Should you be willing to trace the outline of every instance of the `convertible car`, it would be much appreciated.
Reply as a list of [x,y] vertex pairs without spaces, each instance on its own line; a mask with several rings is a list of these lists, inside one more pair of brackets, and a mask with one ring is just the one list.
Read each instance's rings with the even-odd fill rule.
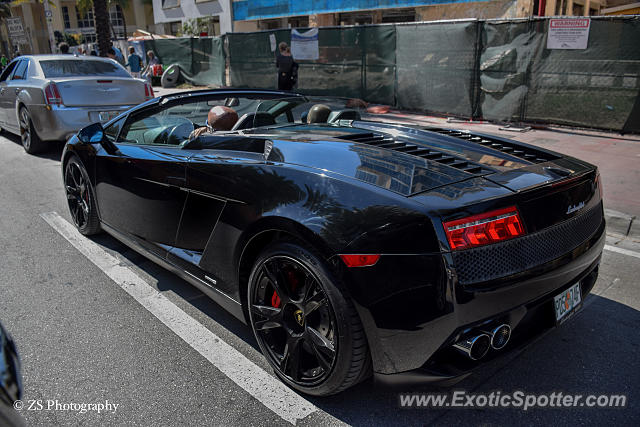
[[[62,171],[70,212],[78,230],[87,236],[103,230],[196,286],[227,310],[252,327],[261,350],[279,378],[291,387],[311,395],[336,394],[375,374],[380,379],[453,382],[559,324],[577,312],[596,281],[605,238],[601,183],[597,168],[583,161],[505,138],[459,130],[381,122],[352,107],[359,102],[311,98],[279,91],[210,90],[189,92],[156,98],[136,107],[105,124],[89,125],[68,141],[62,155]],[[214,126],[209,111],[227,112],[226,129]]]

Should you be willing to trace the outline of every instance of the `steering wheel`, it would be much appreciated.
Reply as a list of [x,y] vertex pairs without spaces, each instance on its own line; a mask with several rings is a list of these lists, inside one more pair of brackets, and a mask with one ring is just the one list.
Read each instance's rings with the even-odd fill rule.
[[177,125],[172,128],[167,137],[167,143],[170,145],[177,145],[181,144],[184,140],[188,140],[191,132],[195,130],[196,126],[193,122],[189,121]]
[[154,144],[158,144],[177,145],[181,144],[184,140],[188,140],[190,133],[195,129],[196,125],[189,120],[184,119],[187,121],[179,123],[167,128],[158,134],[154,139]]

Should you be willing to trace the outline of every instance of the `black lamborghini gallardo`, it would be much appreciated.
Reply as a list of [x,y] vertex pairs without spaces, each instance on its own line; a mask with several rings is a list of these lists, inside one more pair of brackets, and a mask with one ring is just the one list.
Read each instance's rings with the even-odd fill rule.
[[[62,156],[62,172],[70,211],[78,230],[87,235],[103,230],[187,280],[253,328],[258,344],[277,375],[293,388],[315,396],[337,393],[375,374],[380,378],[416,378],[426,381],[455,381],[483,363],[529,341],[532,337],[559,324],[576,312],[596,281],[605,235],[601,188],[597,168],[580,160],[500,137],[457,130],[411,126],[367,120],[366,113],[349,107],[358,103],[336,99],[319,100],[284,92],[248,90],[214,90],[182,93],[153,99],[102,125],[90,125],[68,141]],[[214,129],[207,121],[208,111],[218,105],[237,111],[237,122],[227,130]],[[192,131],[204,126],[209,130],[194,138]],[[316,105],[328,114],[308,114]]]

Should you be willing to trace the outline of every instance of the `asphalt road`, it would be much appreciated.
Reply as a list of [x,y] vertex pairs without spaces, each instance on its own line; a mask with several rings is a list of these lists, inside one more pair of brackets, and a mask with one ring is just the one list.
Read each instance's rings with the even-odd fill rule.
[[[98,267],[40,216],[53,211],[71,223],[62,186],[59,162],[60,146],[41,156],[25,155],[17,137],[1,134],[0,143],[0,319],[15,338],[22,357],[25,390],[23,415],[29,425],[124,425],[284,425],[286,416],[269,408],[287,406],[287,399],[258,392],[255,385],[240,386],[243,370],[251,365],[271,374],[248,327],[240,323],[185,282],[141,257],[105,234],[86,243],[117,259],[118,265],[158,291],[165,303],[194,321],[177,326],[173,317],[165,318],[147,308],[111,276]],[[456,385],[455,389],[478,393],[499,391],[503,394],[521,390],[528,393],[603,394],[626,394],[626,408],[548,408],[523,410],[511,408],[409,409],[399,407],[399,392],[448,392],[449,388],[387,386],[369,381],[340,395],[324,399],[308,399],[309,415],[296,421],[302,425],[327,425],[345,423],[356,425],[449,425],[454,424],[513,425],[640,425],[640,287],[640,261],[638,247],[628,254],[605,251],[598,283],[580,313],[521,352],[510,354]],[[213,354],[206,358],[196,342],[202,331],[230,345],[238,355],[240,371],[235,373]],[[28,402],[37,400],[63,403],[116,403],[118,409],[101,413],[58,410],[27,410]],[[264,382],[266,390],[271,380]]]

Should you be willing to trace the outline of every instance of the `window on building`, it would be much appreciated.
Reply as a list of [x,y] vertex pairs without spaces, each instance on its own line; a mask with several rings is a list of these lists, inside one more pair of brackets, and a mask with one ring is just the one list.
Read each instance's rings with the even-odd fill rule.
[[181,32],[182,28],[182,23],[179,21],[175,22],[172,22],[168,25],[170,26],[169,31],[171,35],[176,35]]
[[65,30],[70,28],[70,20],[68,8],[67,6],[63,6],[62,8],[62,12],[64,25]]
[[109,10],[109,15],[110,21],[116,36],[116,38],[120,39],[126,37],[124,25],[123,11],[119,5],[112,5]]
[[165,9],[173,8],[181,6],[180,5],[180,0],[162,0],[162,8]]
[[373,22],[372,12],[358,12],[356,13],[343,13],[339,14],[339,22],[343,25],[365,25],[374,23]]
[[309,27],[309,20],[308,16],[302,16],[300,17],[293,17],[288,19],[288,23],[290,28],[305,28]]
[[81,17],[79,12],[76,8],[76,15],[79,29],[80,28],[91,28],[95,27],[95,23],[94,19],[93,10],[89,10]]
[[392,9],[390,10],[383,10],[381,13],[381,23],[392,23],[415,22],[416,20],[416,14],[415,9]]

